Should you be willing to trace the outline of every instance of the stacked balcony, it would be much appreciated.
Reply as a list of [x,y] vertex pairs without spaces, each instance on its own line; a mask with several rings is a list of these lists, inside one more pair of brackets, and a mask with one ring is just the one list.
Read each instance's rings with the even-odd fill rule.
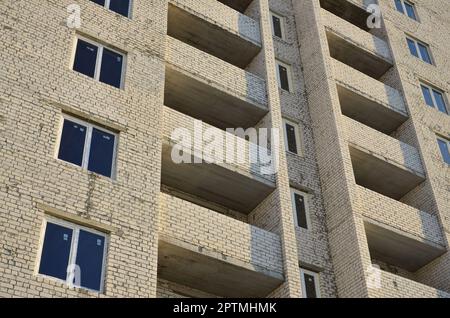
[[[205,158],[202,148],[208,144],[194,130],[198,123],[191,117],[174,110],[168,107],[164,107],[163,147],[162,168],[162,183],[168,186],[239,212],[247,214],[257,207],[275,188],[275,179],[273,174],[267,174],[265,170],[267,166],[249,162],[249,158],[255,158],[260,149],[244,139],[238,137],[205,123],[199,125],[203,131],[207,131],[220,137],[224,142],[222,154],[226,154],[225,140],[231,140],[230,144],[241,145],[245,161],[229,163],[219,154],[214,158]],[[173,162],[172,153],[175,147],[181,147],[186,154],[191,158],[191,163],[178,164]],[[186,138],[186,144],[173,139],[173,134],[175,130],[184,131],[193,138]],[[209,159],[199,164],[200,159]]]
[[[321,14],[325,25],[329,46],[331,57],[340,61],[376,79],[380,78],[393,66],[393,62],[388,44],[384,40],[337,16],[326,10],[322,9]],[[367,20],[363,21],[367,26]]]
[[424,171],[421,162],[420,156],[416,148],[396,139],[386,135],[347,117],[343,117],[343,122],[346,128],[346,135],[349,146],[356,182],[360,185],[393,199],[399,200],[425,180]]
[[165,97],[165,105],[222,129],[240,127],[245,128],[254,127],[268,112],[266,85],[265,81],[259,77],[189,45],[174,38],[167,37]]
[[408,118],[407,110],[401,93],[397,90],[360,72],[337,60],[332,60],[333,69],[338,91],[342,112],[345,115],[385,134],[390,135],[398,129]]
[[[280,237],[248,223],[249,215],[257,210],[275,189],[275,174],[270,163],[258,161],[262,152],[270,157],[268,150],[228,131],[229,129],[258,127],[269,111],[268,106],[266,80],[245,70],[261,50],[261,39],[259,23],[244,14],[251,1],[181,0],[171,0],[169,4],[168,31],[166,49],[165,104],[163,108],[162,197],[158,276],[163,280],[213,295],[228,297],[265,297],[283,282],[283,275]],[[219,145],[211,152],[211,135]],[[176,162],[174,155],[182,155],[184,162]]]
[[158,271],[158,276],[163,279],[214,295],[224,297],[265,297],[283,282],[283,274],[280,237],[276,234],[265,231],[259,228],[208,209],[166,193],[161,193],[161,211]]
[[[325,28],[336,86],[343,116],[341,122],[349,148],[351,163],[356,183],[351,191],[355,210],[363,217],[369,252],[373,263],[381,266],[382,270],[381,289],[372,290],[374,297],[411,296],[440,296],[445,294],[421,283],[426,277],[415,273],[446,253],[445,242],[439,220],[431,211],[423,211],[420,204],[410,194],[427,190],[424,185],[426,178],[420,155],[409,135],[413,133],[408,122],[409,116],[401,91],[384,83],[395,83],[394,63],[388,43],[383,38],[383,29],[371,29],[367,23],[370,14],[366,10],[367,6],[376,1],[348,0],[320,0],[322,20]],[[410,291],[398,292],[406,289]]]
[[169,5],[168,22],[168,35],[229,63],[241,68],[245,68],[261,50],[261,39],[259,23],[242,13],[229,7],[237,8],[241,11],[248,6],[242,1],[222,1],[224,4],[216,0],[171,0]]

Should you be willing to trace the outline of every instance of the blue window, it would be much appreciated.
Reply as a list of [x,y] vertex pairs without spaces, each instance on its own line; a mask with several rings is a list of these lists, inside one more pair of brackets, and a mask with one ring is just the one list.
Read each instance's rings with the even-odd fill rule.
[[117,88],[122,88],[123,82],[124,55],[98,44],[95,44],[78,38],[77,45],[73,66],[73,70],[95,79],[99,81]]
[[404,10],[402,0],[395,0],[395,2],[396,8],[399,12],[404,13]]
[[404,1],[404,3],[406,10],[407,15],[412,19],[417,20],[417,17],[415,11],[414,5],[408,2]]
[[103,263],[105,247],[105,236],[82,230],[79,231],[77,251],[76,264],[80,270],[80,286],[93,290],[101,290],[102,275],[103,269]]
[[64,120],[63,128],[61,138],[58,157],[60,159],[81,166],[83,162],[83,156],[85,147],[85,143],[87,131],[87,127],[78,123],[68,120]]
[[425,101],[428,106],[435,108],[441,112],[448,114],[448,111],[446,103],[443,92],[437,89],[424,84],[421,84],[421,88],[424,98]]
[[411,54],[414,56],[419,58],[419,55],[415,41],[411,40],[412,39],[407,39],[409,49]]
[[122,72],[123,61],[123,57],[122,55],[105,48],[104,47],[101,65],[100,80],[102,82],[118,88],[122,87],[121,86]]
[[78,40],[74,64],[73,69],[76,71],[93,78],[95,76],[97,56],[98,52],[98,47],[82,40]]
[[450,165],[450,141],[442,138],[438,138],[438,143],[444,162]]
[[90,0],[113,11],[122,15],[126,17],[129,17],[130,8],[130,4],[131,4],[130,0]]
[[110,4],[109,6],[110,10],[111,10],[122,15],[126,17],[129,17],[130,7],[130,0],[110,0]]
[[70,254],[72,243],[73,229],[48,222],[46,228],[42,250],[39,271],[40,274],[57,278],[62,280],[66,280]]
[[433,64],[431,56],[429,49],[429,46],[416,40],[410,39],[412,38],[407,38],[407,41],[410,52],[412,55],[420,59],[429,64]]
[[77,119],[65,115],[58,154],[59,159],[69,162],[101,175],[112,178],[114,174],[116,150],[117,138],[116,134],[88,123],[83,122]]
[[408,1],[404,0],[394,0],[397,11],[398,11],[417,21],[417,16],[414,4]]
[[89,157],[88,170],[94,172],[98,173],[105,176],[111,177],[115,147],[115,135],[95,128],[92,128],[92,135],[90,147],[90,153]]
[[43,275],[56,278],[64,281],[72,286],[81,287],[91,290],[101,292],[104,274],[106,249],[106,238],[105,234],[93,231],[71,223],[60,221],[47,220],[46,224],[39,269],[39,273]]

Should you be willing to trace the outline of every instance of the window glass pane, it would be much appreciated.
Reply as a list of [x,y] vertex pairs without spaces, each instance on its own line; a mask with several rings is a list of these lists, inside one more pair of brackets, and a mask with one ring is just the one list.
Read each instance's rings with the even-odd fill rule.
[[82,230],[80,230],[77,249],[76,264],[79,266],[81,283],[80,286],[86,288],[98,291],[101,291],[101,285],[104,253],[105,249],[105,240],[104,236],[99,235]]
[[450,165],[450,150],[449,143],[442,140],[438,139],[439,147],[441,151],[442,156],[445,162]]
[[296,138],[296,134],[295,127],[289,124],[287,124],[285,125],[286,129],[287,139],[287,143],[288,151],[293,153],[298,154],[297,143]]
[[420,43],[418,43],[419,49],[423,60],[428,63],[431,64],[432,64],[431,58],[427,47],[424,45]]
[[414,41],[410,39],[407,39],[409,49],[412,55],[417,56],[415,57],[419,57],[417,49]]
[[395,0],[395,2],[396,8],[399,12],[404,13],[403,7],[401,1],[402,0]]
[[58,158],[65,161],[70,162],[77,165],[82,166],[83,157],[86,134],[87,128],[84,126],[73,122],[69,120],[64,120],[63,130],[62,132],[59,151]]
[[435,90],[433,90],[433,92],[437,105],[436,105],[439,111],[444,112],[442,113],[447,113],[447,110],[444,98],[442,94],[442,93],[439,92]]
[[311,275],[305,273],[304,276],[305,285],[306,293],[306,298],[317,298],[317,295],[315,283],[315,277]]
[[100,5],[105,6],[105,0],[91,0],[91,1]]
[[280,38],[282,38],[283,37],[281,23],[282,23],[280,18],[275,16],[272,16],[273,24],[274,35]]
[[78,40],[75,58],[73,69],[76,71],[93,78],[95,74],[96,61],[97,57],[98,47],[82,40]]
[[278,65],[280,82],[280,87],[285,90],[288,91],[290,90],[289,83],[288,71],[287,68],[281,65]]
[[68,228],[48,222],[46,228],[40,263],[39,273],[63,280],[66,280],[70,254],[73,230]]
[[105,48],[104,47],[103,53],[101,69],[100,80],[102,82],[111,85],[120,89],[121,83],[123,57],[122,55],[114,52]]
[[129,13],[130,0],[110,0],[110,10],[111,10],[122,15],[126,17],[128,17]]
[[407,15],[411,18],[415,20],[417,20],[414,8],[411,4],[405,2],[406,12],[407,10]]
[[294,195],[296,213],[297,219],[297,223],[299,227],[306,229],[308,228],[307,224],[306,209],[306,205],[305,198],[301,195],[300,195],[296,193]]
[[421,87],[426,104],[432,107],[434,107],[435,106],[433,102],[432,96],[429,88],[422,85],[421,86]]
[[93,128],[90,150],[88,169],[90,171],[95,172],[108,177],[111,177],[112,173],[112,169],[114,152],[115,135]]

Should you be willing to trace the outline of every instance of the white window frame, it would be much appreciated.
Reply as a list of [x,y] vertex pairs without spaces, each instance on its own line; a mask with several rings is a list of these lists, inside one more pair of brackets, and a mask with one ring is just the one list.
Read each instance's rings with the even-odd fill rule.
[[[75,62],[78,43],[79,40],[81,40],[97,47],[98,48],[97,53],[95,69],[94,75],[93,79],[100,82],[100,78],[101,68],[102,61],[104,48],[105,48],[115,53],[120,55],[122,58],[122,67],[121,72],[120,85],[119,89],[124,89],[124,85],[125,75],[127,60],[127,54],[119,51],[108,46],[99,43],[81,35],[77,35],[75,38],[71,62],[71,69],[74,70],[74,66]],[[102,83],[115,88],[117,87],[101,82]]]
[[[105,0],[105,3],[104,7],[109,10],[113,12],[122,16],[122,15],[118,13],[111,10],[110,7],[111,0]],[[133,0],[130,0],[128,11],[128,13],[126,17],[131,19],[131,10],[132,12],[131,8],[133,7]]]
[[[272,33],[274,37],[284,40],[286,40],[286,34],[285,17],[273,12],[274,11],[270,11],[271,23],[272,29]],[[275,35],[275,29],[273,21],[273,17],[280,19],[280,26],[282,35],[281,38]]]
[[[437,140],[439,140],[446,143],[449,150],[450,152],[450,139],[448,139],[439,135],[437,135]],[[441,157],[444,164],[448,164],[447,163],[444,158],[442,153],[441,152],[438,141],[437,144],[437,145],[440,156]]]
[[[283,118],[283,128],[285,144],[286,151],[291,154],[303,157],[303,143],[302,134],[300,129],[300,125],[288,119]],[[286,124],[288,124],[294,127],[295,133],[296,142],[298,153],[291,152],[289,149],[288,144],[288,136],[287,131]]]
[[[310,210],[309,206],[310,202],[310,194],[293,188],[291,188],[291,203],[294,219],[294,223],[296,227],[297,228],[309,231],[311,230]],[[305,206],[305,210],[307,227],[306,229],[302,227],[298,224],[298,219],[296,205],[295,196],[296,194],[301,196],[304,198]]]
[[[65,120],[68,120],[78,124],[86,127],[87,131],[85,140],[83,158],[81,168],[87,171],[97,174],[98,173],[88,170],[89,158],[91,149],[92,133],[94,128],[104,132],[115,136],[112,162],[111,175],[110,179],[115,180],[116,178],[116,173],[118,142],[119,134],[115,132],[99,126],[94,124],[72,116],[65,113],[63,113],[61,117],[60,125],[58,135],[56,151],[55,155],[55,159],[74,166],[81,167],[73,163],[60,159],[59,158],[59,154],[61,143],[62,136],[64,125]],[[104,176],[102,177],[109,178]]]
[[321,298],[320,285],[320,273],[319,273],[304,269],[305,268],[300,268],[301,280],[302,288],[302,292],[303,298],[306,298],[307,296],[306,290],[305,277],[304,275],[307,274],[314,277],[315,286],[317,298]]
[[[418,22],[419,22],[419,19],[418,14],[416,9],[416,5],[410,1],[404,0],[400,0],[403,9],[403,13],[401,12],[399,12],[405,15],[409,18]],[[416,19],[409,17],[408,13],[405,2],[406,3],[412,6]]]
[[[278,59],[276,59],[276,73],[278,84],[279,89],[283,90],[284,91],[292,93],[293,91],[293,82],[292,69],[291,65],[287,64],[283,62]],[[289,90],[287,90],[281,87],[281,82],[280,75],[279,66],[282,66],[286,68],[287,70],[288,80]]]
[[[438,104],[434,95],[434,92],[432,91],[436,91],[442,95],[444,101],[446,112],[446,114],[450,114],[449,105],[446,95],[442,90],[430,85],[423,82],[420,82],[420,86],[422,86],[428,89],[430,92],[433,104],[433,106],[432,107],[440,112],[440,111],[438,108]],[[420,87],[422,94],[423,96],[422,88],[423,87]],[[425,99],[425,96],[422,97]]]
[[69,275],[66,275],[66,280],[62,280],[58,278],[40,273],[39,272],[44,244],[46,231],[48,223],[51,223],[68,228],[72,230],[72,238],[69,257],[68,266],[72,266],[76,264],[76,259],[78,246],[79,234],[81,230],[101,236],[104,238],[104,247],[102,262],[102,268],[100,286],[100,290],[93,290],[82,286],[72,285],[77,288],[86,290],[100,294],[104,293],[104,288],[106,269],[106,265],[109,243],[109,235],[106,233],[98,231],[88,227],[67,221],[51,216],[45,216],[41,229],[37,259],[34,271],[35,275],[54,281],[63,283],[69,286],[70,285],[68,281]]
[[[419,43],[426,47],[427,51],[431,61],[431,65],[435,65],[433,56],[429,45],[408,35],[406,35],[406,38],[414,42],[416,49],[416,50],[418,53],[419,57],[413,56],[415,55],[411,54],[413,57],[418,58],[422,61],[428,64],[422,55],[422,53],[419,46]],[[409,51],[409,46],[408,49]]]

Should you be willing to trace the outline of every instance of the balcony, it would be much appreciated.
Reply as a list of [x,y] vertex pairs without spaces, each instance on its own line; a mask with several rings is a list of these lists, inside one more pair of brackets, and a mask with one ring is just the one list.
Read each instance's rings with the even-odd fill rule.
[[393,62],[389,46],[385,41],[365,31],[327,11],[322,9],[322,19],[326,28],[328,41],[331,57],[340,61],[365,74],[377,79],[381,78],[393,65]]
[[[259,24],[258,22],[243,14],[216,0],[171,0],[169,5],[168,18],[168,35],[241,68],[245,68],[261,50],[261,38]],[[229,3],[244,4],[237,0]],[[240,9],[245,5],[233,6]]]
[[[255,145],[250,143],[244,139],[240,138],[204,123],[202,124],[193,118],[164,106],[162,183],[168,186],[245,214],[249,213],[275,189],[275,176],[264,170],[271,167],[256,163],[251,163],[250,158],[256,158],[259,148]],[[176,145],[182,148],[184,153],[195,162],[205,156],[204,150],[208,143],[203,140],[201,135],[194,131],[196,127],[219,136],[222,141],[231,140],[233,144],[241,145],[238,151],[242,155],[244,160],[228,162],[215,153],[207,158],[214,163],[190,163],[176,164],[172,159],[172,151]],[[176,129],[189,136],[182,142],[173,139],[173,133]],[[225,148],[222,148],[223,155],[227,153]]]
[[370,289],[370,297],[385,298],[450,298],[450,294],[428,286],[414,281],[385,271],[381,271],[381,289]]
[[338,91],[342,113],[347,116],[370,127],[389,135],[392,133],[408,119],[408,114],[401,93],[395,89],[376,80],[350,67],[345,64],[333,59],[333,67],[335,79],[337,83]]
[[446,252],[446,248],[442,245],[436,244],[430,241],[424,240],[412,235],[407,234],[405,231],[396,229],[388,225],[376,222],[372,219],[366,219],[365,226],[366,235],[370,254],[372,259],[380,261],[408,272],[411,275]]
[[196,205],[165,193],[161,193],[160,230],[158,269],[158,277],[179,284],[218,296],[227,297],[265,297],[283,282],[283,265],[281,251],[281,244],[279,236],[256,227]]
[[367,219],[373,221],[377,224],[382,224],[390,227],[406,236],[412,236],[416,240],[432,246],[439,246],[444,247],[445,245],[439,221],[436,216],[424,211],[419,210],[403,203],[387,197],[375,192],[361,186],[355,186],[355,202],[357,211]]
[[383,134],[373,129],[344,116],[343,121],[346,128],[346,134],[350,149],[350,153],[357,184],[394,199],[399,200],[425,180],[424,172],[418,151],[413,147],[396,139]]
[[165,91],[165,105],[206,122],[221,129],[241,127],[246,128],[253,127],[268,113],[266,83],[263,79],[197,49],[169,36],[167,40]]
[[320,4],[323,9],[333,14],[365,31],[369,31],[370,30],[367,24],[367,20],[370,15],[371,14],[366,11],[366,7],[371,4],[377,4],[376,0],[320,0]]

